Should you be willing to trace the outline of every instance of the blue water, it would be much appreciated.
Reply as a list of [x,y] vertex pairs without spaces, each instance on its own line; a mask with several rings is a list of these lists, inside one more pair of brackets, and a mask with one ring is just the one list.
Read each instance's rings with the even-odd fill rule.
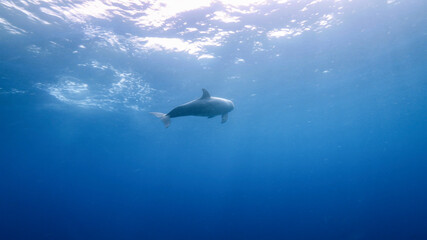
[[[0,2],[0,239],[395,239],[427,239],[427,4],[423,0],[393,1],[254,1],[238,3],[201,1],[175,4],[171,1],[154,1],[150,4],[128,1],[64,1],[60,3],[45,1],[4,1]],[[220,117],[210,118],[192,117],[174,118],[167,129],[150,112],[167,112],[178,105],[200,97],[202,88],[208,89],[211,95],[231,99],[236,106],[223,125]]]

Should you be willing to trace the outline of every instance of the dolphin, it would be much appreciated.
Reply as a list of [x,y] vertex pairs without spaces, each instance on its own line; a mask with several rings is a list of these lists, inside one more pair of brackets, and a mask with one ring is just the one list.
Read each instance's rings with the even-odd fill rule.
[[174,108],[170,112],[166,114],[158,112],[150,112],[155,116],[161,119],[167,129],[170,125],[170,119],[172,118],[184,116],[204,116],[210,118],[218,115],[222,115],[221,123],[225,123],[228,118],[228,113],[234,109],[234,105],[232,101],[227,99],[216,97],[211,97],[209,93],[206,89],[202,89],[203,95],[198,99],[189,102]]

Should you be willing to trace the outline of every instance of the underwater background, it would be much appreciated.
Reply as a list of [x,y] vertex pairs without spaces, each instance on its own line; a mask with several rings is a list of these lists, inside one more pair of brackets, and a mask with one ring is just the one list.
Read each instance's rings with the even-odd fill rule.
[[[427,239],[427,3],[422,0],[233,0],[167,1],[93,0],[89,1],[1,0],[0,5],[0,239],[368,239]],[[202,88],[208,89],[211,95],[231,99],[236,106],[223,125],[219,117],[212,118],[190,117],[174,118],[167,129],[150,112],[167,112],[178,105],[200,97]]]

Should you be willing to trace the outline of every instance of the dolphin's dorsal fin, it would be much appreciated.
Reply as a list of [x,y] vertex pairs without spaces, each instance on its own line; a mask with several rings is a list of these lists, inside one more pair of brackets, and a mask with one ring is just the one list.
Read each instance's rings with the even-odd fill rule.
[[210,98],[210,96],[209,92],[205,89],[204,88],[202,89],[203,93],[202,97],[199,99],[206,99]]

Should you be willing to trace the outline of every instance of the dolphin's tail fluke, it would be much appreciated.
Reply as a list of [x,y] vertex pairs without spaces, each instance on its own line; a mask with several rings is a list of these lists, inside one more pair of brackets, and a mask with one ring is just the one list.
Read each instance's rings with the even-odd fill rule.
[[158,112],[151,112],[151,114],[152,114],[158,118],[160,118],[167,129],[170,125],[170,116],[166,114]]

